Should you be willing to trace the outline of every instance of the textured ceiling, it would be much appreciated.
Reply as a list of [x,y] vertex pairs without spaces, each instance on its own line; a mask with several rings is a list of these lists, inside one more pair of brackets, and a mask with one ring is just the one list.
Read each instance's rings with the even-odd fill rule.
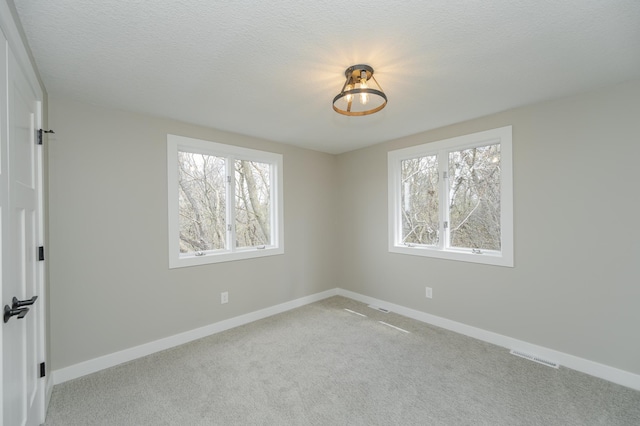
[[[471,1],[431,0],[308,1],[298,0],[240,0],[230,1],[184,0],[14,0],[47,92],[109,107],[161,116],[331,153],[342,152],[537,101],[564,96],[640,77],[640,0],[481,0]],[[344,83],[344,69],[356,63],[370,64],[389,99],[386,109],[367,117],[344,117],[332,111],[331,102]]]

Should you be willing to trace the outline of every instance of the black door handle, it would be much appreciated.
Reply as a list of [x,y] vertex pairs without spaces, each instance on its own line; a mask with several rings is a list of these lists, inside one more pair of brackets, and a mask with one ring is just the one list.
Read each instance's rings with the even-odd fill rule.
[[12,309],[9,305],[5,305],[4,310],[4,323],[7,323],[12,316],[17,316],[18,319],[21,319],[25,317],[29,311],[29,308],[24,307],[22,308]]
[[37,299],[38,297],[39,296],[34,296],[30,299],[26,300],[19,300],[15,297],[13,297],[12,304],[12,308],[14,309],[25,306],[33,305]]

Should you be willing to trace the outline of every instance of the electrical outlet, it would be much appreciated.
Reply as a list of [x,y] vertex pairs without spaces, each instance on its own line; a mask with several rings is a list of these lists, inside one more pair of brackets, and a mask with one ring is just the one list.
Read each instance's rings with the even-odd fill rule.
[[426,298],[433,298],[432,289],[433,288],[427,287],[426,288]]
[[229,302],[229,297],[228,292],[224,291],[226,292],[221,292],[220,297],[221,304],[225,304]]

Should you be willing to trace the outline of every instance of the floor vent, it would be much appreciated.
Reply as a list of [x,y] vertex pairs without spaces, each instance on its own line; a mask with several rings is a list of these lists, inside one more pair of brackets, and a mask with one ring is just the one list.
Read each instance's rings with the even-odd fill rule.
[[389,313],[390,311],[386,309],[372,305],[368,305],[368,307],[379,311],[385,313]]
[[543,359],[537,356],[523,352],[514,350],[511,350],[510,353],[517,356],[536,362],[553,368],[559,368],[559,364],[555,362]]
[[377,321],[380,323],[387,326],[397,330],[405,333],[409,333],[409,331],[403,329],[385,322],[381,321]]
[[364,317],[365,317],[367,316],[363,314],[346,308],[344,308],[344,310],[350,313]]

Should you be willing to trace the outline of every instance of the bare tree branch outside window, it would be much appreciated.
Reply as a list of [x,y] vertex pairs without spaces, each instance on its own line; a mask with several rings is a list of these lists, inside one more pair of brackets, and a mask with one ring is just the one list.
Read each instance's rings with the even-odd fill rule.
[[225,159],[210,155],[179,151],[178,156],[179,215],[180,253],[207,251],[206,250],[225,249],[226,233],[226,208]]
[[[450,152],[448,157],[448,171],[449,245],[458,248],[493,250],[501,250],[500,219],[500,187],[500,144],[485,146]],[[402,242],[406,244],[437,245],[440,241],[440,201],[438,197],[439,176],[438,155],[430,155],[401,161],[401,192]]]
[[438,243],[439,236],[438,162],[437,155],[406,159],[401,164],[402,242],[406,244],[415,244],[434,245]]
[[501,250],[500,202],[501,198],[500,190],[501,186],[500,177],[500,144],[485,146],[451,152],[449,156],[449,203],[450,225],[450,245],[453,247],[492,250]]
[[[179,218],[180,228],[180,253],[200,252],[226,248],[227,225],[226,220],[226,191],[227,185],[226,158],[211,155],[179,151],[178,156]],[[235,188],[235,219],[236,247],[253,247],[271,244],[271,223],[270,164],[252,161],[234,160]]]
[[235,160],[236,221],[236,247],[248,247],[270,244],[270,213],[271,209],[270,200],[270,164],[241,160]]

